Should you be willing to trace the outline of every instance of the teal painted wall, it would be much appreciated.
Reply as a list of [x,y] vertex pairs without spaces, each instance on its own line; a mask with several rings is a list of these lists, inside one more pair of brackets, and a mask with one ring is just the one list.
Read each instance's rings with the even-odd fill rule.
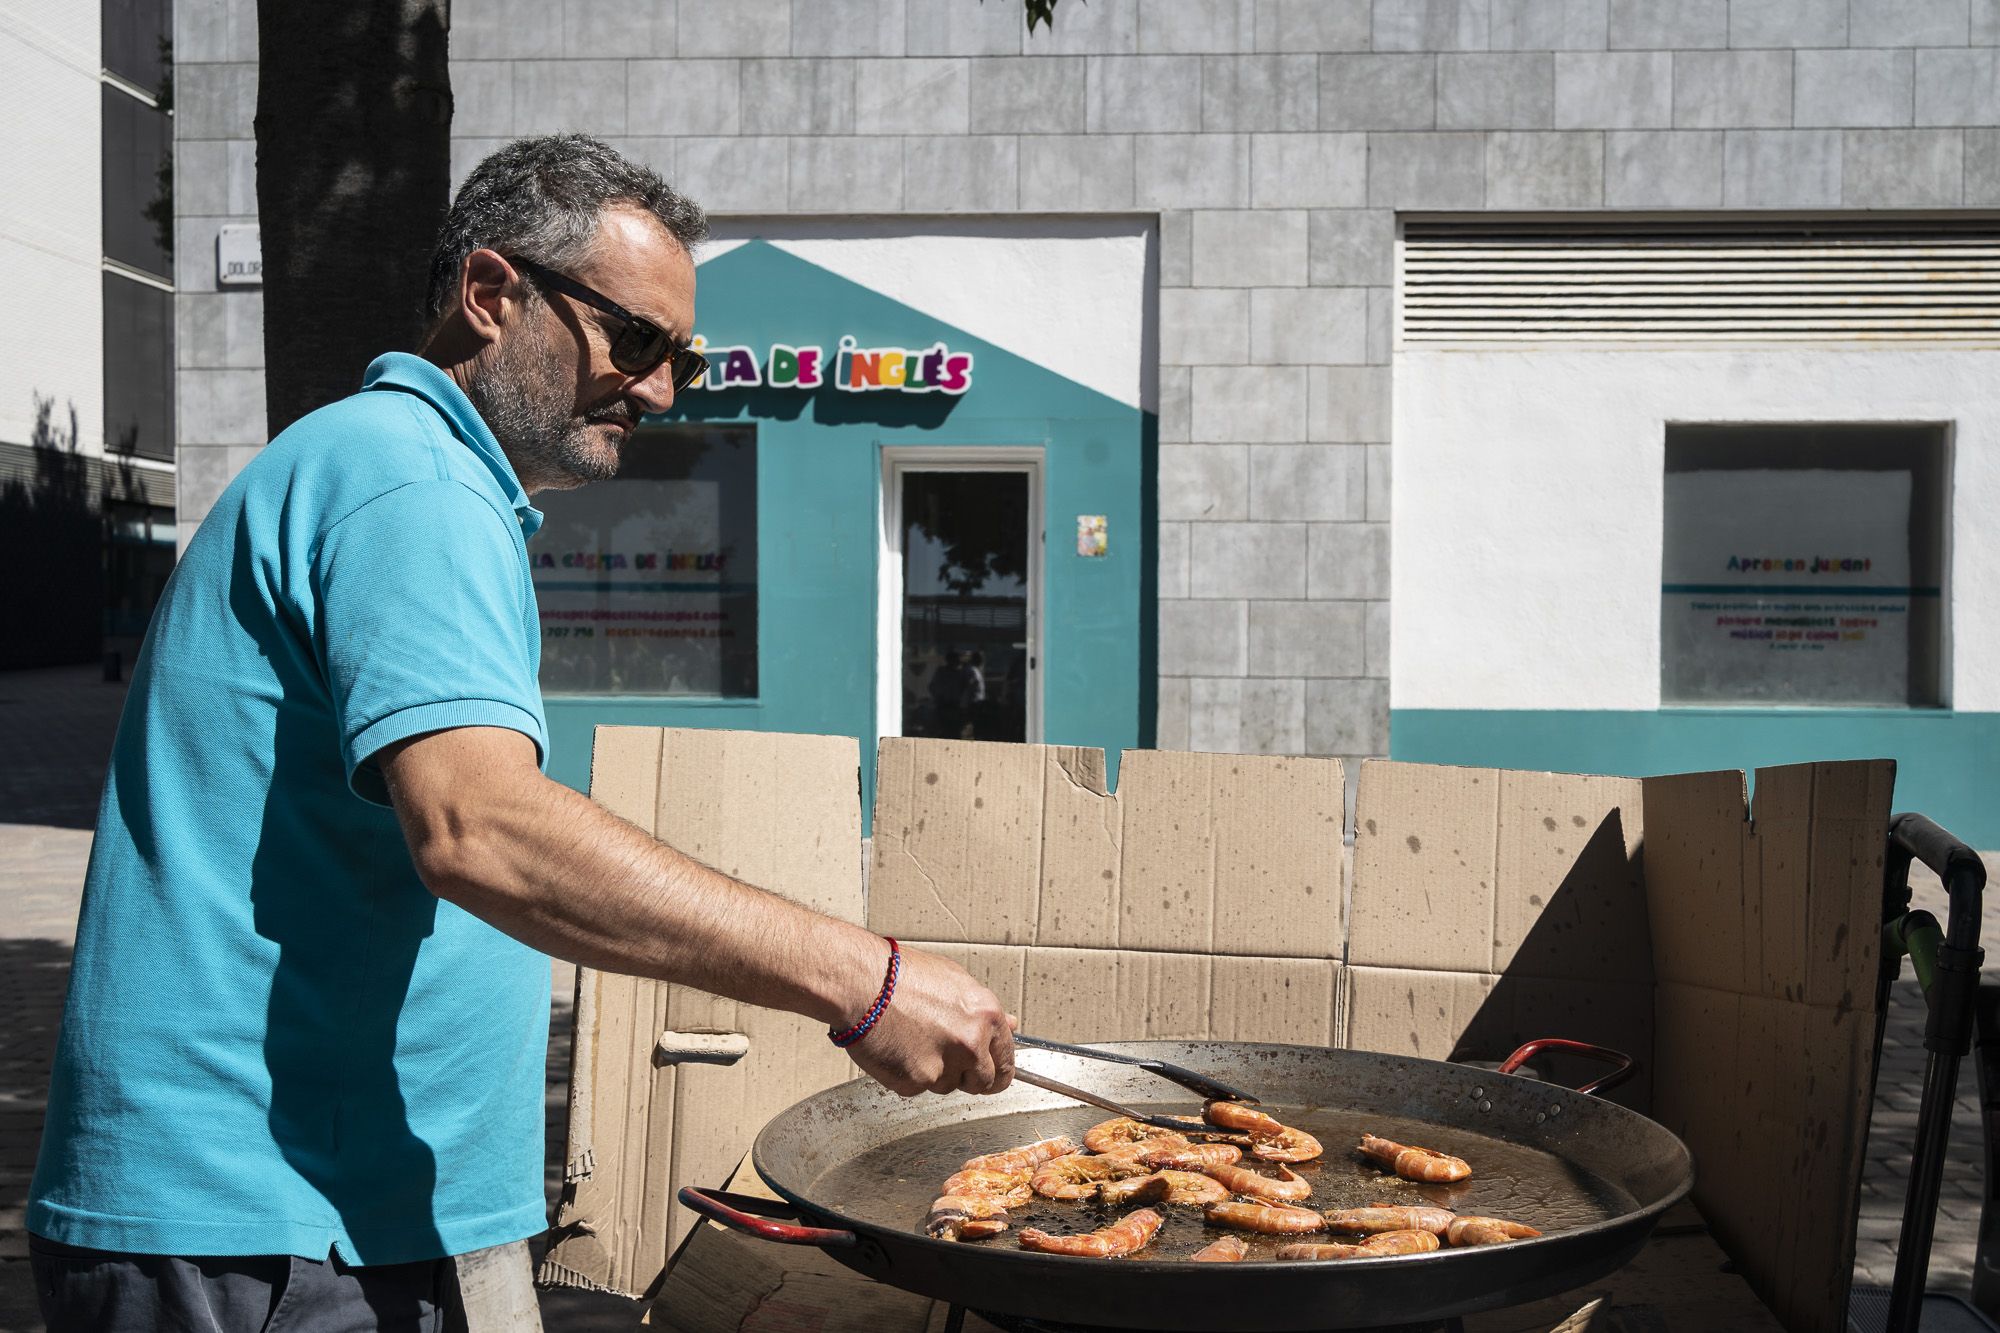
[[[697,321],[711,346],[819,345],[831,353],[845,334],[866,346],[927,347],[938,339],[975,355],[972,385],[964,395],[771,391],[691,392],[663,420],[747,420],[758,424],[759,698],[739,700],[549,696],[550,775],[580,790],[588,786],[591,729],[598,724],[711,727],[853,735],[862,742],[864,798],[872,809],[880,485],[884,447],[1041,446],[1045,529],[1041,676],[1044,741],[1119,750],[1152,744],[1156,622],[1153,555],[1156,419],[762,242],[751,242],[700,266]],[[1107,515],[1108,554],[1086,559],[1074,554],[1078,514]]]
[[1797,762],[1859,758],[1893,758],[1897,763],[1895,809],[1926,813],[1968,844],[1984,849],[2000,849],[2000,714],[1888,709],[1677,709],[1653,711],[1499,711],[1400,709],[1391,711],[1391,756],[1411,761],[1631,776],[1758,767]]

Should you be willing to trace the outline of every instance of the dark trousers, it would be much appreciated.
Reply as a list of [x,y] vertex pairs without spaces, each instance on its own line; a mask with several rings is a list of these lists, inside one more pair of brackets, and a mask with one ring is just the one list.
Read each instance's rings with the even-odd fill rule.
[[290,1256],[192,1257],[125,1254],[64,1245],[29,1235],[31,1267],[48,1333],[359,1333],[446,1333],[457,1291],[454,1263],[449,1258],[401,1264],[351,1267],[334,1258],[311,1260]]

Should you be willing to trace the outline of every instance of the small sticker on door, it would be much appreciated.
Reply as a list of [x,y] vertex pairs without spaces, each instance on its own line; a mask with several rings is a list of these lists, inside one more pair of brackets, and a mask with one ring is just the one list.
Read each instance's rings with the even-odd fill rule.
[[1077,520],[1077,530],[1076,549],[1079,556],[1092,558],[1105,556],[1108,544],[1106,515],[1078,515]]

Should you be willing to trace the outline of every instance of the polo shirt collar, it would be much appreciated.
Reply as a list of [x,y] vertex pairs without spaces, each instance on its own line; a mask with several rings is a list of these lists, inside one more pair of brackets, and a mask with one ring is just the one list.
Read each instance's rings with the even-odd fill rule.
[[384,388],[401,389],[425,400],[446,419],[454,434],[471,449],[489,469],[517,515],[525,539],[534,537],[545,516],[533,507],[506,455],[479,413],[457,384],[440,368],[416,355],[393,351],[377,357],[366,369],[362,391]]

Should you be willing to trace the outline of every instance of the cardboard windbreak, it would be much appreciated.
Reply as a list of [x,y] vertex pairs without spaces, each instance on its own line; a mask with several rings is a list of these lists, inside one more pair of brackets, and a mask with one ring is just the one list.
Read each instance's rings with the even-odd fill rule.
[[[1613,1095],[1681,1133],[1698,1160],[1697,1200],[1753,1289],[1792,1329],[1841,1329],[1872,1064],[1875,940],[1892,765],[1878,761],[1762,770],[1752,824],[1740,772],[1639,780],[1371,762],[1362,765],[1349,892],[1342,845],[1343,773],[1338,761],[1144,752],[1123,755],[1117,792],[1108,792],[1100,751],[891,738],[882,745],[866,920],[871,928],[951,957],[993,988],[1029,1033],[1070,1040],[1164,1037],[1285,1041],[1494,1062],[1532,1036],[1574,1037],[1634,1054],[1643,1073]],[[584,973],[580,979],[570,1185],[543,1278],[641,1294],[690,1225],[670,1200],[681,1182],[721,1183],[770,1114],[851,1072],[811,1025],[665,987]],[[854,920],[862,914],[854,745],[825,738],[601,728],[592,780],[597,799],[700,859]],[[659,1029],[734,1026],[751,1033],[751,1052],[736,1068],[654,1067]],[[1557,1059],[1544,1071],[1575,1084],[1599,1069]]]

